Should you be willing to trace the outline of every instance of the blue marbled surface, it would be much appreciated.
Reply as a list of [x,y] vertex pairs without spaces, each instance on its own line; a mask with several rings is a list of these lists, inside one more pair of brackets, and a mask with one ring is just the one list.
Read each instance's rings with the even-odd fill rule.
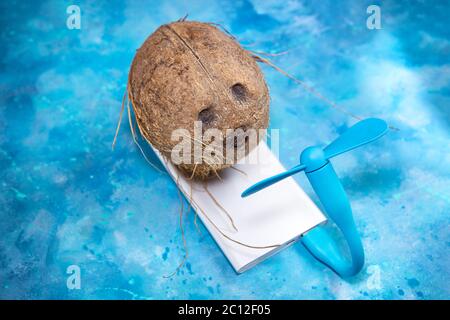
[[[367,1],[219,1],[75,1],[81,8],[82,30],[68,30],[66,24],[68,1],[2,1],[0,23],[1,50],[0,61],[0,298],[64,298],[171,299],[186,298],[415,299],[450,298],[449,224],[450,204],[450,48],[449,3],[445,1],[382,1],[382,30],[367,30]],[[174,271],[184,254],[178,222],[180,206],[176,187],[169,177],[154,170],[146,163],[133,143],[126,123],[122,126],[116,150],[112,153],[111,146],[129,66],[135,51],[149,34],[162,24],[183,17],[188,12],[189,19],[220,23],[233,33],[246,48],[268,52],[290,51],[273,59],[275,63],[311,85],[348,111],[357,115],[382,117],[398,129],[376,143],[340,157],[333,162],[349,194],[367,254],[366,268],[351,281],[345,282],[315,260],[299,245],[293,246],[244,274],[237,276],[203,226],[196,230],[192,212],[185,216],[185,225],[189,257],[184,267],[172,278],[163,277]],[[287,167],[296,164],[299,151],[308,145],[329,141],[356,121],[352,117],[329,106],[270,68],[263,67],[271,93],[271,127],[281,129],[280,159]],[[81,290],[69,290],[66,286],[66,267],[77,264],[81,269]],[[316,201],[303,176],[296,179]]]

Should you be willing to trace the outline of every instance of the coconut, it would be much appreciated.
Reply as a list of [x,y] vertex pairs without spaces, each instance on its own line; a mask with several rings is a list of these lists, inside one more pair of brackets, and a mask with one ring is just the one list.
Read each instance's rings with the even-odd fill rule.
[[[235,39],[211,24],[191,21],[177,21],[160,27],[146,39],[142,46],[138,49],[132,63],[129,76],[128,93],[140,131],[146,140],[166,157],[170,159],[172,150],[180,141],[172,141],[172,131],[183,128],[194,138],[194,122],[201,121],[203,132],[211,127],[221,131],[225,141],[227,137],[227,129],[258,130],[267,128],[269,111],[269,92],[262,73],[254,58],[247,50],[243,49]],[[179,168],[188,175],[197,179],[205,179],[233,164],[225,163],[225,148],[223,154],[215,155],[213,160],[178,164]],[[250,151],[256,144],[242,146],[246,149],[244,154],[237,152],[234,162]],[[263,137],[259,134],[258,141]]]

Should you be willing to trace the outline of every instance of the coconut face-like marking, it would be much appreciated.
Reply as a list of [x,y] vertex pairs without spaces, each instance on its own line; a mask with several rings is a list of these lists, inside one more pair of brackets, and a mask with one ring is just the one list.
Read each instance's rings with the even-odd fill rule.
[[[262,72],[251,55],[232,38],[211,24],[189,21],[182,21],[163,25],[147,38],[134,57],[129,76],[129,94],[141,132],[148,141],[165,156],[169,158],[172,148],[179,142],[170,140],[173,130],[184,128],[194,137],[194,121],[201,121],[203,129],[215,128],[221,131],[226,140],[226,130],[239,128],[252,129],[266,129],[268,124],[269,104],[269,94]],[[225,155],[218,155],[217,161],[177,165],[187,174],[199,179],[206,179],[222,169],[231,166],[223,161]]]

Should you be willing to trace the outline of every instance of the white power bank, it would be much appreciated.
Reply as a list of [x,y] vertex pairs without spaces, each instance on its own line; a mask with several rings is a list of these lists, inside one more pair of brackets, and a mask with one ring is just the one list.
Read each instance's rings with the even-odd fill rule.
[[[245,163],[247,159],[243,159],[234,166],[237,170],[230,168],[221,171],[220,175],[222,179],[212,179],[207,182],[207,189],[210,194],[206,191],[203,183],[189,180],[169,161],[165,160],[158,151],[153,149],[192,206],[237,273],[242,273],[272,255],[292,244],[304,233],[327,219],[296,182],[292,178],[288,178],[247,198],[241,198],[241,193],[251,185],[263,179],[286,170],[272,153],[266,143],[262,141],[247,157],[257,156],[258,164],[251,164]],[[251,248],[236,242],[252,246],[261,247],[278,244],[280,246],[268,248]],[[237,231],[233,227],[229,215],[232,219]]]

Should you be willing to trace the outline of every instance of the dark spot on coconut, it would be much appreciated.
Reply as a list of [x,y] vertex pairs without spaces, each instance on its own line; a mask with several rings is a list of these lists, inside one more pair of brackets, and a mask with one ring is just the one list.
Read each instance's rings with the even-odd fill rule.
[[202,124],[206,126],[210,126],[212,124],[216,117],[215,118],[215,113],[212,107],[208,107],[199,112],[198,116],[198,120],[202,122]]
[[244,85],[240,83],[235,83],[231,88],[232,93],[235,99],[239,101],[245,101],[247,96],[247,91]]

